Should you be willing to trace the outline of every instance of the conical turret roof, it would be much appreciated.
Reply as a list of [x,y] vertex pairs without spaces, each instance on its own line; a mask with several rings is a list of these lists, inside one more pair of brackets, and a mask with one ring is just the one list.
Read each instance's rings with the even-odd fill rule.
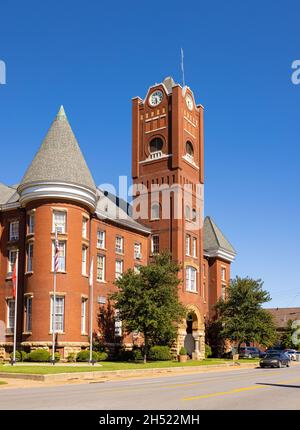
[[62,105],[38,151],[26,172],[21,182],[20,186],[31,183],[44,181],[70,183],[89,188],[96,192],[96,187],[93,178],[78,144],[65,113]]

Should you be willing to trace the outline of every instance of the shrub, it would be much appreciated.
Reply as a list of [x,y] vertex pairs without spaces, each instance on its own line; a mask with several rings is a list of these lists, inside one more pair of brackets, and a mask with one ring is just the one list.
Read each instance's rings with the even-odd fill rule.
[[144,359],[143,358],[143,357],[141,349],[133,349],[132,354],[132,360],[136,362]]
[[98,341],[94,341],[96,342],[93,342],[93,351],[100,352],[105,352],[105,346],[102,342]]
[[148,355],[149,360],[156,361],[165,361],[173,359],[170,351],[170,348],[167,346],[154,346],[150,348],[149,353],[149,357]]
[[76,362],[76,353],[72,352],[70,353],[69,353],[67,357],[67,361],[70,363],[72,362]]
[[[59,352],[55,352],[54,357],[55,355],[55,362],[59,362],[61,360],[61,356]],[[50,360],[52,357],[51,355]]]
[[48,350],[42,349],[38,349],[31,351],[28,355],[28,361],[35,362],[48,362],[50,359],[50,354]]
[[[77,362],[88,362],[90,358],[90,351],[88,350],[82,350],[77,354],[76,359]],[[93,351],[92,354],[92,360],[97,361],[98,359],[98,353],[95,351]]]
[[[19,362],[23,362],[27,360],[28,358],[28,354],[24,351],[16,351],[16,361]],[[10,356],[11,360],[13,357],[13,353],[11,353]]]
[[212,350],[210,346],[206,344],[205,345],[205,358],[211,357],[212,355]]
[[107,360],[108,356],[109,355],[105,352],[98,352],[97,355],[97,361],[103,361]]
[[179,355],[187,355],[187,349],[185,347],[181,347],[179,353]]

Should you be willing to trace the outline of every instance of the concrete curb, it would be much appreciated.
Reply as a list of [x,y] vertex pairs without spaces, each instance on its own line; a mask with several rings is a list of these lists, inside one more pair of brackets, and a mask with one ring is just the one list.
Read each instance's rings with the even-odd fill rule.
[[14,373],[10,373],[0,372],[0,378],[9,379],[7,378],[38,381],[51,382],[92,381],[101,381],[122,377],[120,378],[129,377],[144,377],[157,375],[192,373],[204,372],[210,370],[226,368],[228,369],[253,368],[257,367],[257,363],[239,363],[239,365],[235,365],[234,363],[225,363],[225,364],[201,366],[172,367],[162,368],[135,369],[129,370],[103,371],[81,372],[50,374],[36,374]]

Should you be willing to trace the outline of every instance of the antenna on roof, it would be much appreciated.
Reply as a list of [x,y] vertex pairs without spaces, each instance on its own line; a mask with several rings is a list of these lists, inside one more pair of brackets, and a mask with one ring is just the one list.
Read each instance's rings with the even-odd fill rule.
[[185,86],[185,82],[184,69],[184,55],[183,48],[181,48],[181,66],[182,76],[182,80],[183,86]]

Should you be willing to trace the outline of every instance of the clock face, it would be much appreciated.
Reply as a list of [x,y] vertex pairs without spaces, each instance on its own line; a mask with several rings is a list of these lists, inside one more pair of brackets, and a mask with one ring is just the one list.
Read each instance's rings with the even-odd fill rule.
[[188,94],[186,96],[186,104],[189,110],[193,110],[193,101],[192,97]]
[[149,102],[151,106],[156,106],[160,104],[163,98],[163,95],[162,91],[158,90],[156,90],[151,94],[149,98]]

